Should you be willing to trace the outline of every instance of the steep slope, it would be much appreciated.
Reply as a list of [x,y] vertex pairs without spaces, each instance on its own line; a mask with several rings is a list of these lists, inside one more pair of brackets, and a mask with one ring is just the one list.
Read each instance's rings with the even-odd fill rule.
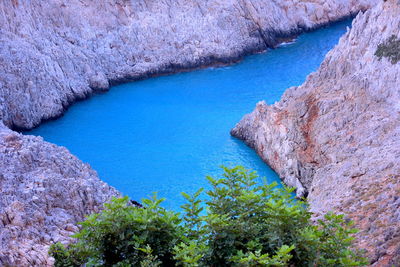
[[8,0],[0,2],[0,117],[7,126],[18,128],[31,128],[38,125],[41,121],[61,115],[67,106],[77,99],[84,98],[96,90],[107,90],[111,83],[132,79],[143,78],[153,74],[168,72],[218,62],[227,62],[237,59],[244,54],[273,46],[279,39],[356,13],[376,4],[379,0],[279,0],[275,1],[267,0],[173,0],[156,1],[142,0],[107,0],[103,1],[87,0],[55,0],[43,1],[35,0],[29,1]]
[[[43,120],[59,116],[75,100],[86,97],[95,91],[106,91],[111,83],[147,77],[152,75],[219,62],[230,62],[247,53],[274,46],[280,39],[347,16],[375,5],[379,0],[279,0],[211,0],[205,1],[187,0],[139,1],[127,0],[64,0],[32,1],[6,0],[0,2],[0,118],[8,127],[32,128]],[[96,173],[69,153],[66,149],[45,142],[40,138],[20,135],[9,130],[0,121],[0,241],[0,265],[23,266],[42,266],[52,264],[47,254],[47,246],[54,241],[67,241],[69,235],[76,230],[75,223],[91,212],[98,211],[102,204],[118,193],[98,179]]]
[[99,210],[104,202],[108,201],[113,196],[118,196],[118,192],[98,179],[96,172],[73,156],[65,149],[48,143],[37,137],[20,135],[9,130],[0,121],[0,259],[0,266],[47,266],[52,264],[47,252],[49,245],[55,242],[68,240],[70,235],[77,230],[76,223],[83,220],[84,216]]
[[[396,63],[384,57],[380,59],[375,54],[379,45],[385,43],[393,35],[400,37],[400,3],[396,0],[388,0],[356,18],[352,27],[333,50],[329,52],[318,71],[310,75],[302,86],[288,89],[280,101],[270,107],[261,101],[252,113],[244,117],[232,131],[233,135],[245,140],[251,147],[255,148],[259,155],[274,168],[286,183],[297,188],[298,195],[308,195],[312,211],[318,215],[329,210],[343,211],[356,220],[357,224],[362,230],[357,236],[359,246],[367,249],[372,262],[379,266],[399,266],[400,262],[400,89],[400,62]],[[400,54],[400,45],[396,52]]]

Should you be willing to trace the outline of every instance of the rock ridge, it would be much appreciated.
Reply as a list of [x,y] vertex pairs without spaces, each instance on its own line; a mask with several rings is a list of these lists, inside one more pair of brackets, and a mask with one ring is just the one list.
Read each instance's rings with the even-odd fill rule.
[[93,93],[107,91],[112,84],[210,64],[217,62],[228,63],[246,54],[275,46],[280,39],[347,17],[374,6],[379,0],[286,0],[206,0],[167,0],[159,1],[137,0],[70,0],[28,1],[6,0],[0,2],[0,186],[2,193],[0,199],[0,265],[23,266],[52,266],[52,259],[46,254],[49,244],[56,241],[67,242],[70,234],[77,230],[75,224],[87,214],[98,211],[104,202],[120,193],[99,180],[95,171],[72,155],[65,149],[43,141],[40,137],[24,136],[7,129],[31,129],[42,121],[60,116],[70,104],[77,100],[86,98]]
[[280,38],[286,37],[344,18],[375,5],[379,0],[311,0],[307,1],[233,0],[224,1],[216,0],[201,1],[197,0],[159,1],[130,1],[114,0],[98,1],[86,0],[14,1],[8,0],[0,2],[0,63],[2,67],[0,71],[0,117],[7,126],[16,129],[29,129],[38,125],[41,121],[60,116],[70,104],[77,100],[85,98],[94,92],[108,90],[111,84],[148,77],[152,75],[172,72],[176,70],[207,65],[217,62],[227,63],[238,59],[243,55],[275,46]]
[[230,133],[235,136],[242,139],[258,153],[280,176],[286,184],[297,187],[298,196],[308,196],[311,209],[317,216],[331,210],[345,213],[355,220],[361,232],[357,234],[357,245],[366,249],[374,266],[400,266],[400,117],[400,63],[394,64],[386,58],[379,59],[375,54],[377,47],[393,35],[400,36],[400,2],[396,0],[387,0],[357,17],[353,22],[353,26],[340,40],[338,45],[328,53],[318,71],[309,75],[305,83],[298,87],[289,88],[278,102],[269,106],[263,101],[258,103],[254,111],[243,118]]
[[120,196],[117,191],[100,180],[95,172],[90,167],[71,155],[67,149],[43,141],[41,137],[28,136],[19,134],[8,129],[0,121],[0,187],[1,191],[0,204],[0,266],[52,266],[53,262],[47,253],[49,246],[56,242],[66,242],[70,239],[70,235],[77,231],[76,223],[83,220],[86,215],[100,210],[105,202],[109,201],[114,196]]

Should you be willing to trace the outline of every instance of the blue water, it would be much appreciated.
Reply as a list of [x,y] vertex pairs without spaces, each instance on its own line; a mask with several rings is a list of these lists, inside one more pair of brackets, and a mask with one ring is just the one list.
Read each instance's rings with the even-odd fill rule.
[[221,174],[220,165],[233,166],[239,164],[255,170],[270,181],[279,181],[278,177],[257,155],[242,142],[230,136],[229,131],[245,114],[251,112],[258,101],[263,100],[270,104],[278,101],[286,88],[302,84],[309,73],[316,70],[326,54],[337,42],[352,21],[344,21],[319,30],[301,35],[295,43],[285,45],[265,53],[247,57],[240,63],[227,67],[203,69],[195,71],[154,78],[113,87],[111,91],[105,94],[97,95],[85,101],[74,104],[64,116],[54,121],[48,122],[27,133],[43,136],[45,140],[66,147],[83,161],[89,163],[99,174],[100,178],[137,201],[157,191],[160,196],[168,199],[163,205],[177,210],[183,201],[180,192],[184,191],[190,193],[207,184],[204,176]]

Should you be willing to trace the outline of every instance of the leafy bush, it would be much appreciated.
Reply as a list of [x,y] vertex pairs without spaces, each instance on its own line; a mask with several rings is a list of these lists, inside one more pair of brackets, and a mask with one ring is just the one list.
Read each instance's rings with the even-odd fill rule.
[[387,59],[390,60],[392,64],[395,64],[400,61],[400,39],[398,38],[394,35],[393,34],[390,38],[383,43],[378,45],[378,47],[375,53],[375,57],[376,56],[380,59],[383,57],[389,58]]
[[[50,253],[56,260],[56,266],[132,266],[152,267],[159,266],[356,266],[366,265],[366,261],[358,252],[351,249],[353,239],[350,235],[356,232],[351,222],[345,221],[343,215],[327,214],[324,219],[313,225],[307,204],[303,201],[294,199],[292,195],[293,189],[276,187],[276,183],[270,185],[257,182],[258,175],[241,167],[224,168],[223,178],[215,179],[207,176],[212,188],[207,193],[208,201],[200,200],[202,188],[192,196],[182,193],[188,202],[182,206],[183,214],[165,210],[160,205],[164,199],[151,198],[143,200],[144,208],[129,205],[129,198],[113,199],[101,213],[91,215],[83,222],[81,231],[74,236],[78,241],[66,247],[58,243],[51,247]],[[207,210],[203,211],[205,205]]]
[[130,205],[127,197],[118,199],[113,199],[111,203],[105,205],[105,209],[100,213],[90,215],[85,221],[81,223],[82,230],[73,236],[79,241],[72,245],[66,250],[61,244],[57,244],[50,249],[56,260],[56,264],[61,263],[57,266],[79,266],[83,263],[89,262],[92,266],[138,266],[148,261],[153,255],[157,255],[153,261],[167,264],[171,264],[175,263],[172,252],[172,248],[181,242],[184,235],[184,230],[178,213],[166,210],[159,205],[164,200],[158,199],[154,195],[153,199],[144,199],[144,208],[140,208]]

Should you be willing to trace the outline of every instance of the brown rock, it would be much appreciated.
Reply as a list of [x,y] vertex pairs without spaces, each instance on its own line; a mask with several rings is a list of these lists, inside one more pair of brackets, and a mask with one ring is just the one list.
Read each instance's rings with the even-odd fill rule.
[[400,3],[394,0],[379,3],[377,7],[357,16],[350,31],[345,34],[334,49],[329,52],[318,71],[310,75],[302,86],[288,89],[280,101],[269,107],[263,102],[259,103],[254,111],[243,118],[232,131],[232,134],[244,140],[257,151],[260,156],[275,169],[286,184],[296,186],[298,196],[307,195],[311,209],[317,216],[330,210],[346,213],[357,222],[362,231],[356,235],[358,247],[366,248],[373,264],[377,266],[397,266],[400,262],[400,241],[398,213],[399,209],[397,204],[400,186],[400,63],[393,64],[385,58],[379,59],[374,55],[378,46],[392,35],[400,36]]

